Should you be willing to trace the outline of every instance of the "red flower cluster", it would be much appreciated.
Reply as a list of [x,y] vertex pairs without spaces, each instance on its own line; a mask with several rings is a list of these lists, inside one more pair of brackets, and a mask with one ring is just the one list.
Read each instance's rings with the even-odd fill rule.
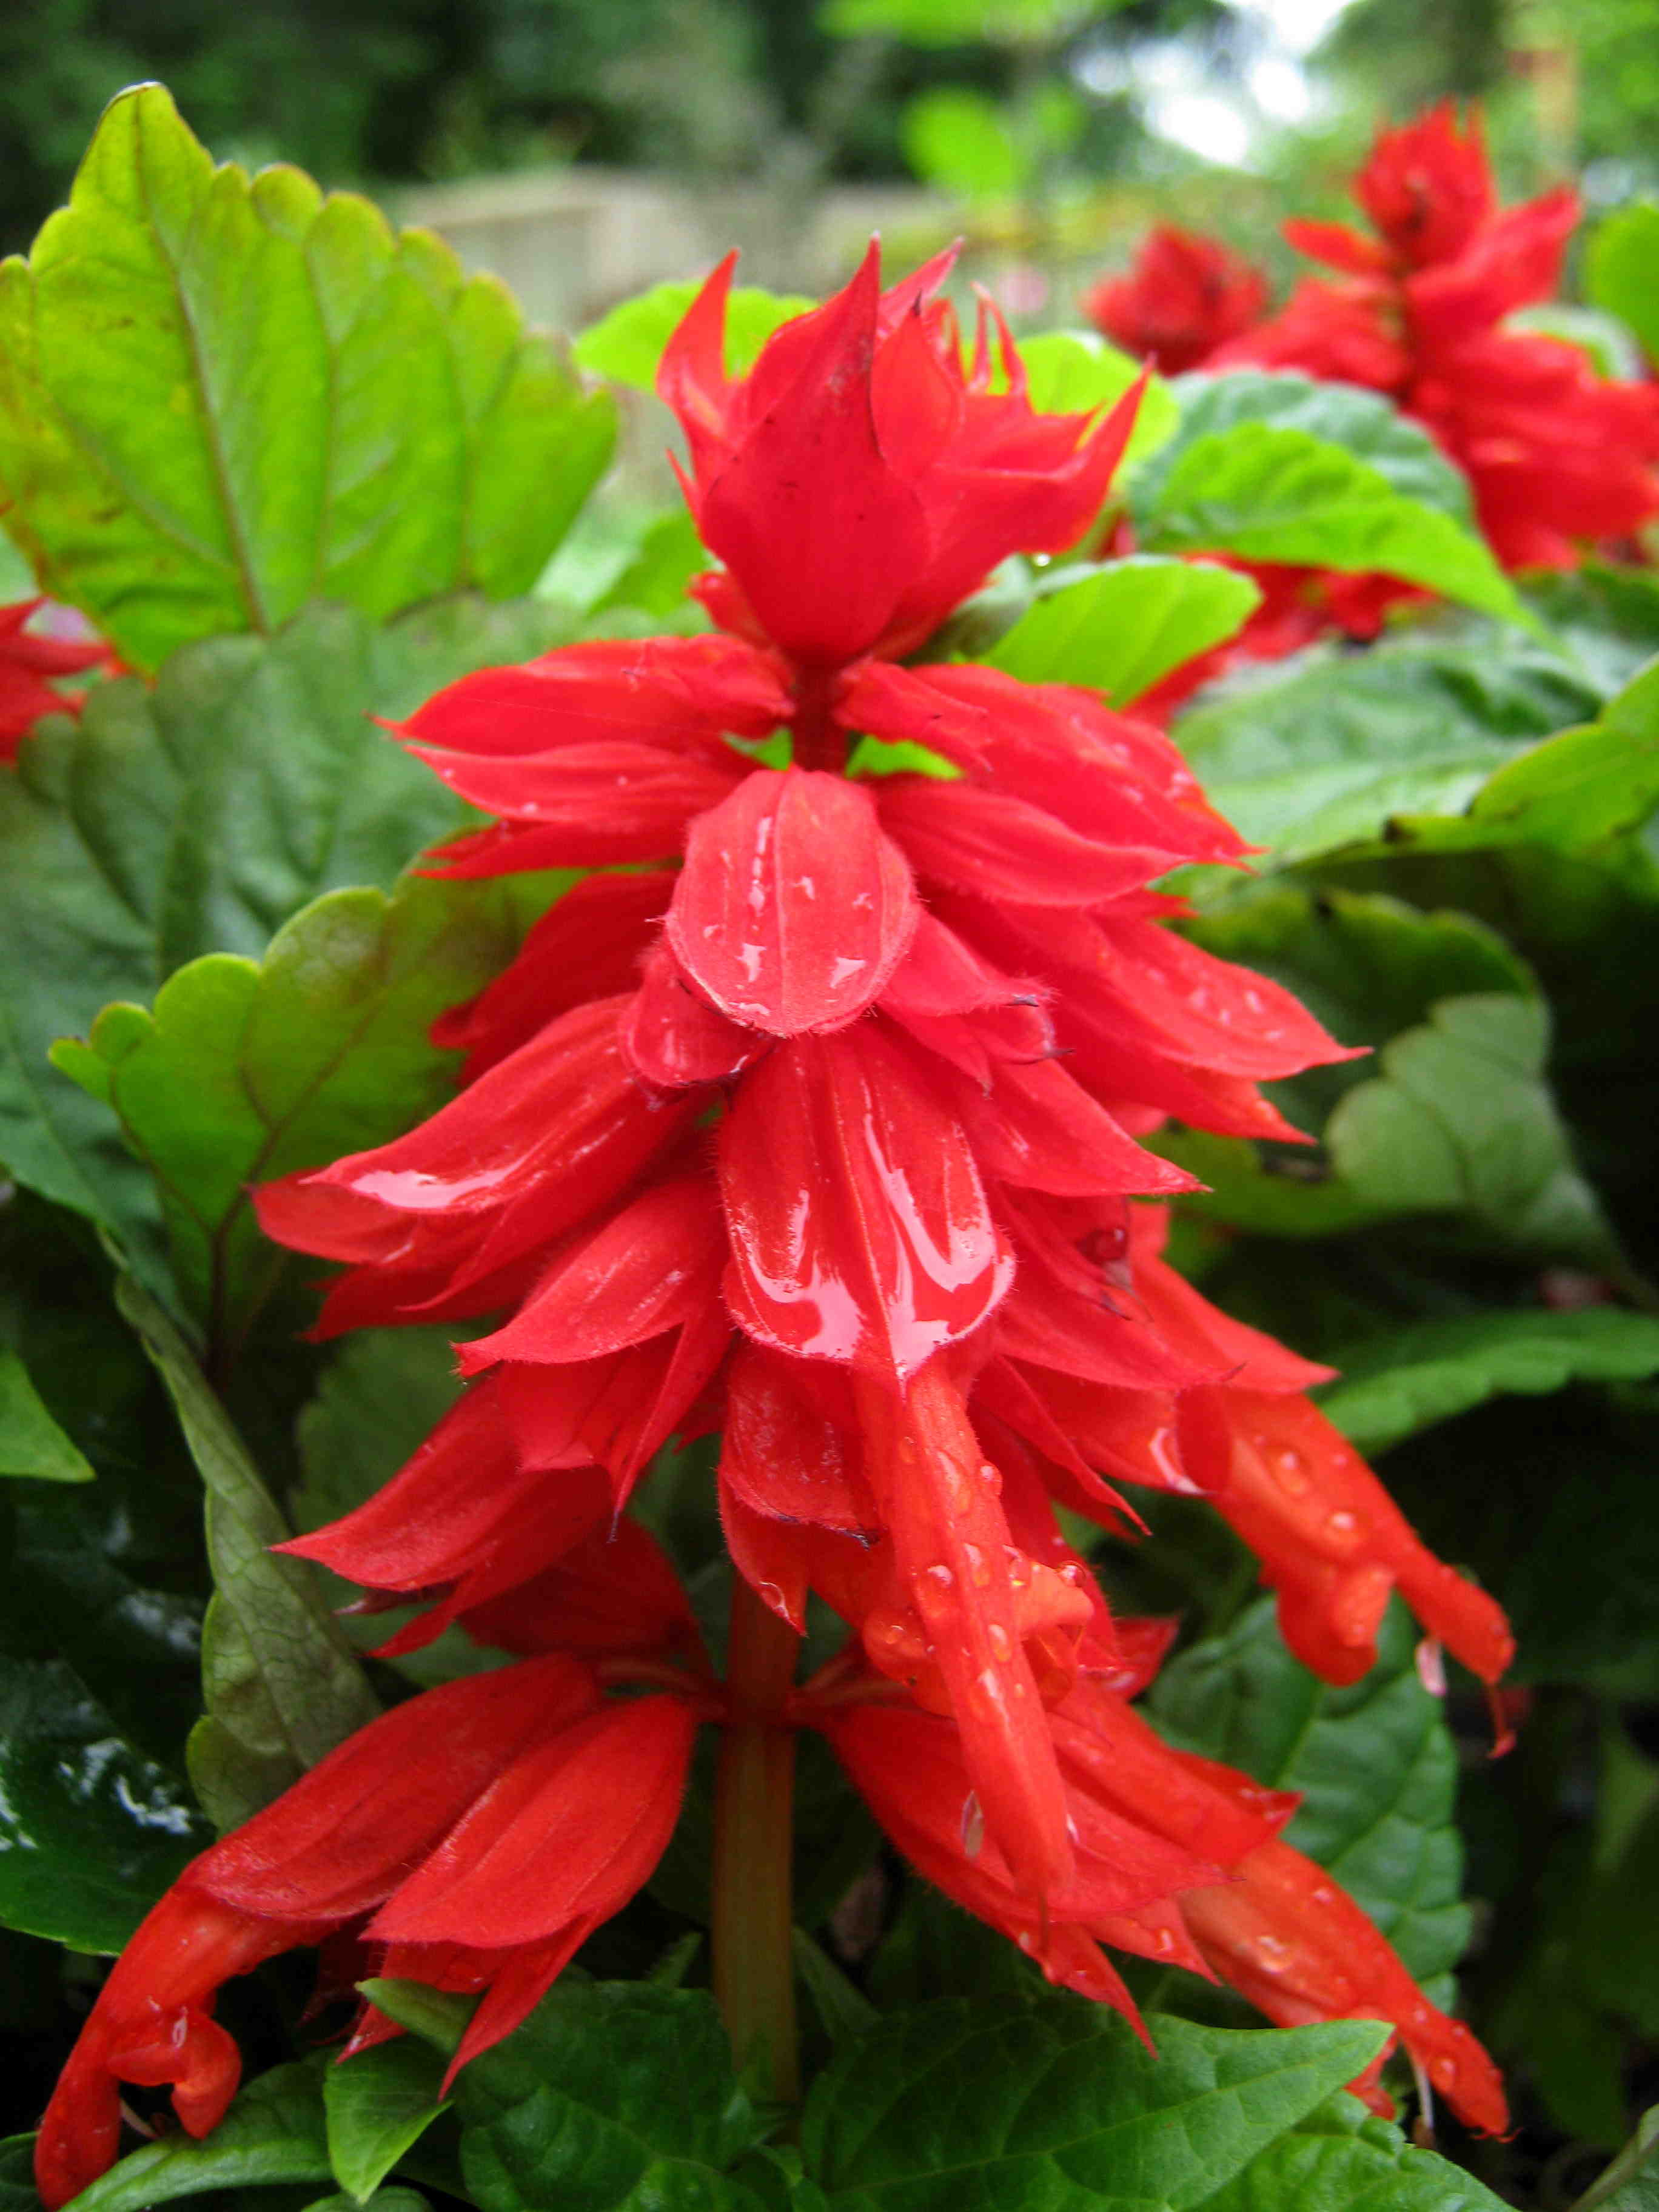
[[40,597],[0,608],[0,763],[14,762],[24,737],[46,714],[76,711],[85,693],[60,691],[52,679],[114,664],[109,648],[97,639],[87,640],[83,627],[78,638],[58,638],[26,627],[48,603]]
[[1170,225],[1159,225],[1146,234],[1127,273],[1100,283],[1084,297],[1083,309],[1106,337],[1170,376],[1198,368],[1219,347],[1245,332],[1256,322],[1268,299],[1266,275],[1218,241]]
[[[1256,1085],[1344,1053],[1281,988],[1202,952],[1164,926],[1180,906],[1149,886],[1173,866],[1241,853],[1164,738],[1084,691],[957,665],[898,665],[1009,551],[1062,550],[1091,524],[1133,418],[1037,416],[1006,337],[963,356],[937,264],[883,296],[873,252],[846,292],[780,330],[742,381],[722,370],[723,268],[687,315],[660,376],[691,447],[688,499],[722,570],[698,586],[720,635],[579,646],[451,685],[401,733],[456,792],[496,817],[437,856],[452,875],[597,866],[533,929],[514,967],[439,1032],[467,1055],[460,1095],[405,1138],[263,1191],[260,1216],[277,1241],[338,1261],[320,1330],[507,1314],[459,1349],[468,1393],[385,1492],[294,1549],[423,1614],[386,1648],[404,1650],[454,1620],[521,1665],[428,1695],[380,1723],[193,1868],[136,1942],[142,1956],[203,1928],[201,1969],[118,1968],[55,2102],[43,2177],[54,2203],[106,2155],[107,2081],[183,2079],[187,2125],[222,2109],[223,2046],[202,2031],[203,1991],[240,1960],[348,1923],[439,1986],[489,1987],[463,2056],[507,2031],[592,1924],[643,1881],[666,1838],[693,1718],[724,1714],[667,1563],[619,1509],[665,1440],[720,1429],[720,1510],[736,1570],[795,1629],[814,1590],[849,1623],[848,1649],[772,1716],[826,1733],[901,1849],[964,1905],[1019,1940],[1051,1977],[1133,2011],[1099,1942],[1227,1975],[1281,2021],[1380,2012],[1479,2124],[1502,2125],[1502,2090],[1471,2037],[1430,2008],[1358,1910],[1273,1835],[1289,1808],[1237,1774],[1169,1752],[1126,1705],[1163,1648],[1156,1629],[1116,1620],[1055,1521],[1057,1502],[1120,1531],[1133,1518],[1113,1481],[1207,1496],[1259,1555],[1292,1648],[1333,1681],[1364,1672],[1390,1590],[1489,1682],[1510,1651],[1498,1609],[1419,1545],[1373,1477],[1302,1394],[1325,1372],[1218,1312],[1160,1261],[1161,1214],[1127,1201],[1192,1187],[1137,1139],[1170,1115],[1223,1133],[1293,1136]],[[512,1711],[526,1663],[562,1687],[478,1741],[439,1790],[421,1712]],[[923,744],[951,774],[847,774],[864,737]],[[204,2051],[204,2089],[151,2054],[165,2018],[174,2051]],[[757,767],[751,749],[781,729],[792,764]],[[650,1685],[656,1697],[605,1705],[599,1684]],[[368,1820],[380,1778],[408,1819]]]
[[1212,366],[1250,362],[1364,386],[1385,393],[1425,426],[1471,480],[1480,526],[1508,568],[1575,566],[1583,541],[1623,538],[1659,509],[1659,395],[1650,385],[1601,380],[1578,348],[1550,337],[1501,327],[1507,314],[1552,295],[1580,205],[1565,185],[1509,210],[1500,210],[1477,121],[1460,131],[1451,106],[1440,106],[1406,127],[1381,135],[1353,189],[1376,235],[1335,224],[1292,221],[1285,234],[1302,251],[1341,272],[1344,282],[1304,280],[1280,315],[1219,349]]

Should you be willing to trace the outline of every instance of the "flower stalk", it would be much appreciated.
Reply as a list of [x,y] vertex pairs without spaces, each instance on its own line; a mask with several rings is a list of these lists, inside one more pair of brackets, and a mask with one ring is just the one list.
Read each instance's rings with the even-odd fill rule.
[[754,2062],[768,2093],[779,2102],[793,2103],[799,2096],[799,2081],[792,1942],[792,1863],[794,1729],[786,1718],[800,1640],[739,1575],[733,1578],[728,1653],[729,1723],[724,1730],[717,1772],[712,1896],[714,1988],[739,2067]]

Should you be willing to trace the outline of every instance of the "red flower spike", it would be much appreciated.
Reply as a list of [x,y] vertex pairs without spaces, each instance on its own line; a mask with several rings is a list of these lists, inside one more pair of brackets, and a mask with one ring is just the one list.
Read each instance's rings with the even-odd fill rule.
[[49,714],[76,713],[86,694],[60,691],[52,679],[101,666],[112,671],[118,665],[110,648],[97,638],[82,641],[27,629],[27,625],[50,602],[39,597],[0,608],[0,763],[14,763],[22,741],[39,720]]
[[1159,225],[1146,236],[1127,275],[1097,284],[1082,301],[1085,312],[1109,340],[1150,362],[1167,376],[1179,374],[1200,366],[1218,346],[1238,336],[1255,322],[1267,301],[1268,288],[1265,275],[1218,241],[1169,225]]
[[1438,2093],[1467,2123],[1486,2133],[1501,2134],[1508,2125],[1507,2106],[1498,2071],[1468,2028],[1431,2006],[1372,1923],[1322,1868],[1279,1840],[1262,1844],[1237,1864],[1232,1883],[1181,1899],[1187,1923],[1215,1971],[1281,2027],[1340,2017],[1389,2020]]
[[592,1674],[562,1655],[448,1684],[410,1700],[360,1730],[246,1826],[200,1855],[147,1917],[111,1972],[50,2101],[36,2148],[37,2179],[48,2206],[58,2207],[107,2167],[117,2148],[120,2081],[178,2083],[179,2118],[192,2134],[206,2135],[229,2104],[240,2070],[234,2046],[209,2016],[218,1985],[280,1952],[320,1938],[389,1896],[496,1775],[535,1744],[574,1726],[599,1703]]
[[1012,1260],[992,1220],[973,1154],[960,1126],[944,1111],[898,1045],[869,1026],[827,1038],[799,1038],[780,1048],[747,1075],[720,1132],[720,1170],[733,1259],[726,1278],[726,1301],[741,1329],[761,1342],[797,1357],[832,1359],[899,1380],[915,1372],[939,1347],[973,1331],[1000,1302],[1012,1279]]
[[1290,368],[1383,392],[1424,425],[1470,479],[1482,530],[1507,568],[1577,565],[1583,540],[1626,536],[1659,508],[1659,394],[1650,386],[1600,380],[1580,349],[1536,333],[1500,328],[1503,317],[1553,293],[1579,207],[1565,187],[1500,213],[1477,123],[1459,137],[1452,109],[1443,105],[1402,129],[1382,133],[1354,190],[1382,236],[1376,242],[1334,225],[1290,225],[1291,242],[1344,271],[1347,283],[1304,282],[1281,314],[1222,349],[1217,362]]
[[730,1019],[781,1037],[836,1030],[858,1018],[878,996],[909,943],[919,913],[905,858],[883,831],[868,792],[836,775],[795,769],[751,773],[726,801],[695,822],[665,924],[666,940],[693,984]]

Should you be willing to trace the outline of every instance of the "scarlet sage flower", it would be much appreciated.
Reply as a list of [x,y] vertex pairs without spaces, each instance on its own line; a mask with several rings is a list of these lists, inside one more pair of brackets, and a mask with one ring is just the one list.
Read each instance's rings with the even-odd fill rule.
[[[324,1330],[508,1310],[506,1322],[460,1347],[473,1387],[455,1433],[494,1433],[472,1486],[494,1491],[496,1555],[525,1498],[599,1465],[620,1500],[659,1442],[686,1425],[722,1428],[721,1506],[735,1559],[776,1612],[797,1624],[809,1585],[843,1606],[872,1660],[952,1717],[989,1832],[1033,1899],[1073,1879],[1063,1784],[1043,1711],[1068,1691],[1103,1611],[1079,1561],[1042,1559],[1027,1493],[1119,1513],[1104,1476],[1223,1492],[1213,1451],[1201,1476],[1182,1469],[1176,1404],[1191,1393],[1297,1392],[1317,1371],[1162,1283],[1146,1297],[1126,1200],[1191,1186],[1135,1139],[1170,1115],[1224,1133],[1294,1136],[1255,1086],[1343,1051],[1278,987],[1205,954],[1167,928],[1179,905],[1148,889],[1170,866],[1241,853],[1164,738],[1076,687],[1024,684],[984,666],[896,664],[1011,550],[1054,550],[1088,527],[1130,425],[1133,398],[1104,421],[1033,413],[1012,347],[981,331],[967,368],[935,265],[883,296],[872,254],[844,294],[779,331],[743,380],[720,366],[727,266],[711,278],[665,355],[660,383],[687,430],[692,511],[726,568],[699,586],[720,635],[580,646],[462,680],[424,706],[401,734],[455,791],[497,817],[436,857],[452,874],[684,858],[672,875],[599,877],[547,919],[508,975],[446,1026],[477,1074],[452,1104],[404,1139],[267,1188],[260,1213],[278,1240],[345,1263],[324,1309]],[[1494,1674],[1504,1652],[1478,1593],[1411,1580],[1367,1527],[1365,1559],[1425,1601],[1430,1626]],[[373,1583],[470,1589],[477,1559],[374,1565],[366,1550],[379,1501],[312,1547]],[[926,744],[954,774],[848,776],[850,747],[861,734]],[[1350,1669],[1376,1619],[1352,1607],[1317,1647]],[[1296,1540],[1263,1510],[1248,1525],[1284,1589]],[[585,933],[599,945],[599,998],[571,1003]],[[794,763],[757,769],[743,744],[787,729]],[[1298,1622],[1340,1583],[1310,1567],[1294,1601]],[[1486,1632],[1456,1635],[1464,1602]]]
[[[198,1857],[143,1923],[112,1971],[51,2100],[36,2145],[37,2183],[49,2209],[65,2203],[107,2166],[116,2153],[121,2082],[171,2086],[177,2117],[191,2136],[205,2136],[227,2111],[240,2076],[238,2046],[211,2014],[219,1986],[281,1952],[356,1930],[386,1972],[450,1990],[483,1993],[449,2071],[489,2048],[523,2019],[592,1929],[626,1903],[653,1871],[678,1818],[696,1723],[708,1707],[689,1676],[684,1691],[607,1702],[592,1668],[555,1652],[423,1692],[356,1733],[262,1813]],[[349,2051],[398,2031],[367,2007]]]
[[1083,309],[1106,337],[1170,376],[1199,368],[1218,347],[1241,336],[1259,319],[1268,298],[1266,276],[1218,241],[1170,225],[1159,225],[1146,234],[1127,273],[1100,283],[1084,297]]
[[14,762],[21,742],[37,721],[49,714],[76,711],[85,693],[61,690],[53,679],[114,664],[109,647],[97,639],[58,637],[27,627],[49,603],[41,597],[0,607],[0,762]]
[[1460,131],[1451,106],[1441,105],[1404,128],[1382,134],[1354,189],[1376,235],[1335,224],[1294,221],[1285,232],[1292,245],[1340,272],[1342,282],[1304,281],[1281,314],[1223,348],[1213,366],[1246,362],[1297,370],[1383,392],[1423,424],[1470,478],[1481,527],[1506,567],[1574,566],[1585,542],[1625,537],[1659,509],[1659,397],[1651,386],[1600,380],[1579,349],[1546,335],[1503,327],[1510,313],[1553,295],[1580,203],[1565,185],[1515,208],[1500,210],[1477,121]]

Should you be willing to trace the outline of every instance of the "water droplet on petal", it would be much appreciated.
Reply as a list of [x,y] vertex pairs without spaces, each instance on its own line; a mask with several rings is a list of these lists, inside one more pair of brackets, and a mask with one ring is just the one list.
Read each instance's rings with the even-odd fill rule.
[[1012,1644],[1006,1630],[1000,1623],[994,1622],[988,1627],[988,1639],[993,1653],[999,1662],[1006,1663],[1012,1657]]
[[976,1793],[969,1791],[963,1802],[961,1820],[961,1839],[964,1853],[970,1859],[977,1857],[983,1843],[985,1824],[983,1812]]

